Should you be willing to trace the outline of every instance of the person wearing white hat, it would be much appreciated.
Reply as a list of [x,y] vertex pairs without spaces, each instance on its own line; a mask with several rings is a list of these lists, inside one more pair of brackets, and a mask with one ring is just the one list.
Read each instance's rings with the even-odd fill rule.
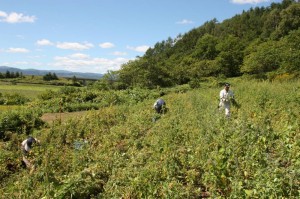
[[221,110],[225,109],[225,115],[228,119],[229,118],[231,113],[230,112],[231,101],[234,100],[234,94],[230,89],[230,85],[229,83],[225,83],[224,86],[224,90],[223,88],[220,92],[220,98],[219,109]]

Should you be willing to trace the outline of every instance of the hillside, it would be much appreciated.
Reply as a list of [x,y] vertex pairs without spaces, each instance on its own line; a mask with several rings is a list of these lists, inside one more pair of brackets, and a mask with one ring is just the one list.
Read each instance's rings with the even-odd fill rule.
[[202,198],[210,196],[212,198],[299,198],[300,147],[299,142],[300,122],[299,97],[300,82],[262,82],[232,79],[232,88],[241,107],[241,109],[232,108],[232,118],[228,120],[224,118],[224,113],[217,110],[218,96],[221,87],[208,83],[205,88],[181,92],[169,92],[165,97],[169,111],[155,122],[151,121],[155,115],[151,107],[155,98],[130,105],[111,106],[97,110],[86,112],[80,117],[76,117],[65,123],[54,122],[46,128],[34,131],[33,135],[41,140],[41,146],[35,146],[31,156],[37,168],[32,174],[19,166],[20,156],[18,144],[27,136],[10,134],[10,141],[1,142],[0,165],[1,170],[0,193],[7,198],[136,198]]
[[11,67],[4,66],[0,66],[0,72],[5,74],[7,71],[12,72],[18,72],[23,74],[24,75],[33,75],[42,76],[48,74],[50,71],[50,73],[54,73],[59,77],[67,77],[71,78],[74,76],[78,77],[76,78],[89,79],[99,79],[104,75],[97,73],[86,73],[74,72],[63,70],[45,70],[27,69],[22,69]]
[[116,72],[118,79],[117,85],[123,88],[127,87],[141,86],[147,88],[165,87],[189,83],[195,86],[200,83],[199,79],[205,77],[236,77],[244,75],[252,76],[254,78],[267,79],[271,80],[277,76],[287,73],[292,74],[296,74],[296,78],[299,77],[300,53],[300,28],[300,3],[294,0],[284,0],[280,3],[273,3],[268,7],[258,7],[252,8],[229,19],[219,22],[215,19],[208,21],[201,26],[193,29],[184,34],[158,42],[151,48],[146,51],[145,55],[134,61],[124,64],[120,70]]

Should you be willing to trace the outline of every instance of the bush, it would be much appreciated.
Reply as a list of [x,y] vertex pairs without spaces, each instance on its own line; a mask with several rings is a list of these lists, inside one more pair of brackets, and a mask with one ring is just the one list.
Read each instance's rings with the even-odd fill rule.
[[32,109],[19,109],[21,110],[16,110],[4,112],[0,114],[0,138],[4,138],[5,132],[9,131],[17,133],[24,133],[29,134],[33,128],[36,128],[41,126],[44,124],[42,120],[38,117],[40,117],[40,113]]
[[31,100],[29,100],[29,99],[17,93],[13,93],[15,94],[6,94],[2,95],[1,93],[0,98],[0,104],[3,105],[23,105]]

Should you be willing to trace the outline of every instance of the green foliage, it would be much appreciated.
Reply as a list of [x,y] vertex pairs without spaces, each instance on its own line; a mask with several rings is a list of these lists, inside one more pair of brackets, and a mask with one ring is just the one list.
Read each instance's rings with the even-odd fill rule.
[[118,72],[114,71],[108,71],[104,76],[93,85],[93,87],[102,90],[119,89],[121,89],[125,87],[119,81],[118,75],[119,76]]
[[[32,173],[20,167],[20,152],[18,146],[25,136],[13,134],[7,134],[10,138],[7,142],[0,141],[0,191],[5,197],[36,198],[200,198],[204,197],[217,198],[299,198],[299,172],[300,166],[299,123],[300,81],[288,82],[273,82],[238,79],[216,79],[208,78],[202,81],[199,89],[190,90],[188,85],[166,89],[167,95],[163,96],[170,111],[160,116],[154,123],[151,119],[156,116],[151,107],[161,88],[153,92],[138,88],[122,92],[124,105],[112,106],[87,112],[79,118],[75,118],[63,123],[55,121],[47,128],[31,132],[34,136],[41,140],[41,145],[33,147],[31,159],[37,168]],[[232,118],[226,119],[223,112],[219,112],[216,108],[218,95],[222,86],[217,86],[220,81],[230,81],[237,101],[242,107],[232,107]],[[119,96],[119,91],[109,91],[114,93]]]
[[35,99],[44,92],[48,90],[58,91],[61,87],[61,86],[48,85],[42,84],[32,84],[22,83],[18,83],[15,85],[5,82],[0,82],[0,91],[3,95],[3,96],[7,94],[9,95],[13,95],[16,94],[22,96],[31,100],[33,100]]
[[24,105],[25,103],[30,101],[30,100],[22,95],[18,94],[19,93],[8,94],[4,94],[0,93],[0,104],[3,105]]
[[263,73],[273,71],[279,68],[282,60],[282,58],[280,54],[282,51],[280,44],[276,41],[268,41],[259,45],[254,49],[252,53],[245,57],[244,63],[241,69],[241,72],[253,74]]
[[285,47],[285,48],[282,52],[283,59],[282,63],[282,67],[283,71],[288,72],[299,72],[300,58],[300,27],[298,30],[292,31],[287,36],[282,39],[283,44]]
[[281,20],[280,21],[278,25],[278,27],[274,33],[276,36],[281,37],[285,36],[286,35],[292,30],[296,30],[299,28],[300,24],[300,19],[299,15],[300,11],[300,5],[299,3],[295,3],[293,4],[292,4],[285,9],[283,9],[280,13]]
[[297,73],[299,69],[299,51],[300,49],[298,44],[299,42],[299,29],[290,32],[289,34],[278,41],[271,40],[263,42],[259,40],[254,41],[253,44],[248,47],[245,52],[248,53],[244,59],[244,63],[241,69],[242,72],[252,74],[266,74],[266,72],[283,73]]
[[91,87],[87,88],[65,87],[62,88],[58,91],[48,90],[41,94],[38,99],[34,101],[29,103],[31,106],[39,108],[43,112],[70,112],[86,110],[97,110],[101,108],[116,105],[120,105],[125,104],[130,105],[138,103],[148,99],[154,99],[159,96],[160,89],[156,89],[150,90],[138,88],[117,91],[111,90],[102,90],[102,86],[99,91],[99,84],[96,84]]
[[[255,7],[222,22],[218,23],[216,19],[206,22],[202,26],[193,29],[183,35],[179,35],[175,39],[169,38],[165,41],[156,43],[153,48],[148,49],[144,56],[138,58],[123,65],[120,70],[113,73],[117,74],[114,80],[118,84],[111,84],[110,81],[104,81],[102,87],[106,88],[123,89],[137,86],[145,88],[165,87],[177,85],[186,84],[198,78],[221,75],[228,77],[235,77],[243,75],[245,73],[255,74],[261,76],[267,76],[266,72],[275,71],[280,69],[282,73],[299,71],[298,49],[289,50],[291,43],[299,43],[296,36],[288,35],[299,28],[299,3],[292,0],[286,0],[279,3],[272,3],[270,7]],[[283,41],[285,37],[290,37],[289,42]]]
[[58,80],[58,78],[56,74],[54,73],[49,72],[48,74],[47,72],[47,74],[43,76],[43,80],[46,81],[54,80]]
[[23,78],[23,74],[18,72],[14,72],[6,71],[5,75],[4,73],[3,75],[0,71],[0,76],[1,80],[3,78]]
[[0,115],[0,138],[4,138],[7,132],[11,132],[20,133],[18,134],[24,133],[28,134],[29,133],[35,128],[37,128],[43,125],[43,121],[39,118],[41,116],[39,111],[32,109],[21,108],[21,109],[3,112]]
[[230,35],[226,38],[226,39],[217,44],[217,48],[220,52],[217,58],[216,59],[218,62],[220,66],[221,73],[228,77],[231,77],[238,76],[240,72],[240,67],[242,63],[243,57],[244,44],[238,39],[240,38]]
[[193,55],[197,58],[201,60],[206,60],[204,59],[213,60],[218,54],[218,50],[217,52],[216,46],[218,42],[217,38],[211,35],[207,34],[203,35],[205,36],[200,37],[198,41],[197,42],[195,52],[194,50]]
[[[285,0],[279,4],[273,3],[270,8],[254,8],[221,23],[217,23],[215,19],[174,39],[170,39],[158,43],[147,51],[145,55],[123,65],[120,71],[109,71],[105,78],[94,85],[84,88],[64,87],[57,91],[47,91],[22,109],[0,113],[0,193],[6,198],[206,198],[300,198],[300,146],[299,141],[300,119],[300,83],[297,79],[299,60],[299,46],[298,5],[295,1]],[[217,109],[219,93],[224,82],[230,82],[235,93],[236,102],[231,109],[232,115],[229,120]],[[41,146],[34,146],[29,158],[36,168],[32,173],[21,167],[20,143],[29,133],[41,140]],[[41,129],[43,124],[39,118],[43,112],[63,112],[89,109],[78,117],[63,122],[58,119]],[[167,104],[168,112],[158,116],[152,109],[153,102],[161,92],[167,93],[163,97]],[[251,80],[255,76],[267,77],[273,81]],[[240,75],[245,73],[242,78],[225,78]],[[181,86],[165,88],[177,84]]]

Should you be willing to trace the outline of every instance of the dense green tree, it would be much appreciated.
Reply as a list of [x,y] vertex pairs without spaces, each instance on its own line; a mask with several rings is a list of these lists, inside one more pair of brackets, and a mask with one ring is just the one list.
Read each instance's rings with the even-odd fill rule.
[[142,77],[141,77],[144,72],[143,68],[140,67],[142,61],[142,57],[137,59],[133,61],[129,61],[128,63],[124,64],[121,66],[121,70],[118,72],[120,81],[122,81],[126,87],[132,87],[137,85],[140,80],[141,82]]
[[196,59],[205,60],[213,60],[218,54],[219,53],[217,49],[216,48],[217,42],[218,44],[218,39],[215,37],[209,34],[205,34],[205,35],[198,39],[194,52],[192,54]]
[[55,72],[54,74],[53,72],[52,77],[53,80],[58,80],[58,78]]
[[118,71],[113,71],[109,70],[99,81],[98,80],[95,86],[100,89],[102,90],[117,89],[121,89],[125,88],[123,84],[120,81],[119,75]]
[[10,78],[11,76],[11,75],[10,71],[6,71],[5,78]]
[[193,29],[190,31],[186,33],[179,39],[178,39],[173,48],[173,53],[175,53],[181,56],[183,56],[191,54],[193,52],[196,45],[197,41],[200,37],[204,35],[204,31],[200,28],[196,29]]
[[208,34],[213,35],[217,35],[218,33],[218,22],[216,18],[215,18],[211,20],[206,22],[199,28],[199,33],[200,31],[201,35]]
[[256,47],[255,51],[254,51],[245,57],[244,63],[241,69],[241,72],[245,73],[256,74],[263,73],[271,71],[276,70],[280,67],[280,64],[282,60],[281,51],[282,51],[280,43],[276,41],[271,41],[271,40],[261,44]]
[[239,38],[232,35],[229,35],[228,37],[218,43],[217,48],[218,52],[219,50],[220,52],[217,58],[216,58],[219,64],[220,69],[222,74],[229,77],[236,76],[240,74],[240,66],[242,65],[243,59],[243,51],[245,47],[245,44],[241,42]]
[[286,72],[294,72],[299,71],[300,67],[300,27],[298,30],[292,31],[291,30],[290,34],[282,39],[282,43],[285,49],[281,51],[282,56],[283,58],[282,65],[282,69]]
[[196,61],[193,57],[189,56],[185,56],[178,65],[174,66],[170,71],[171,76],[174,80],[176,84],[183,84],[187,83],[190,79],[191,74],[191,70],[192,66]]
[[[238,76],[244,73],[264,73],[279,69],[282,71],[297,71],[299,67],[299,48],[293,43],[299,43],[297,35],[297,30],[300,26],[300,4],[293,0],[284,0],[280,3],[273,3],[268,7],[258,7],[252,8],[220,23],[215,19],[206,22],[201,26],[179,35],[175,39],[169,38],[157,43],[146,51],[145,55],[123,65],[118,73],[118,81],[124,88],[138,86],[152,88],[159,86],[171,86],[177,84],[185,84],[192,80],[197,83],[197,78],[220,75],[230,77]],[[295,31],[291,35],[290,31]]]
[[281,11],[280,15],[281,19],[275,34],[278,38],[286,35],[292,30],[297,30],[300,26],[300,5],[299,3],[295,3],[293,4],[292,4],[288,7],[285,9]]
[[54,73],[48,72],[50,73],[48,73],[43,76],[43,80],[45,81],[58,80],[58,78],[56,74]]
[[280,9],[276,8],[272,9],[269,14],[267,11],[263,17],[264,21],[263,28],[262,37],[264,38],[268,38],[278,27],[280,20],[281,20],[280,15]]
[[202,60],[197,62],[196,62],[192,65],[190,77],[193,78],[199,78],[203,77],[216,76],[220,71],[220,66],[217,60]]

